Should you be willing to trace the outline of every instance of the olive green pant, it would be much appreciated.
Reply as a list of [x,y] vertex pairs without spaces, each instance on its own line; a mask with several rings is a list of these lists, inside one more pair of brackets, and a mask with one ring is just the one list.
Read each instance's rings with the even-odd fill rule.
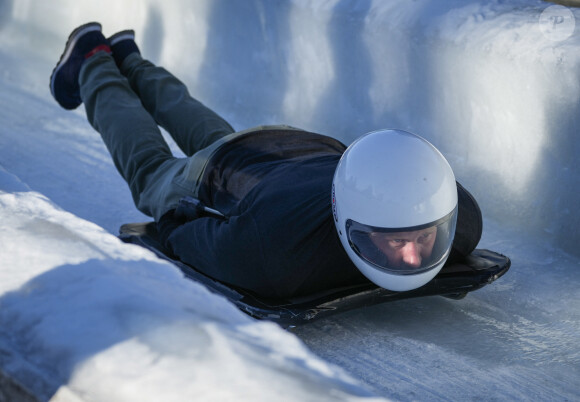
[[[191,97],[185,85],[165,69],[155,66],[136,53],[129,55],[119,70],[111,56],[100,51],[83,63],[79,79],[81,94],[89,122],[101,135],[112,157],[116,167],[129,186],[135,204],[139,210],[157,220],[167,211],[176,207],[180,199],[188,195],[197,196],[203,172],[209,158],[224,142],[250,131],[257,131],[261,128],[237,132],[221,117],[198,101]],[[166,130],[187,157],[177,158],[173,156],[160,131],[159,125]]]

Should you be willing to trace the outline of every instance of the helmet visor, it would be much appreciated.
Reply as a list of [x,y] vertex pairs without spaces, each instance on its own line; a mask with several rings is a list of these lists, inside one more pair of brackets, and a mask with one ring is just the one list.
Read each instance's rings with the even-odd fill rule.
[[445,261],[450,251],[455,231],[457,208],[439,220],[422,225],[403,228],[381,228],[362,224],[352,220],[346,220],[346,230],[350,246],[360,258],[381,270],[400,275],[414,275],[428,271]]

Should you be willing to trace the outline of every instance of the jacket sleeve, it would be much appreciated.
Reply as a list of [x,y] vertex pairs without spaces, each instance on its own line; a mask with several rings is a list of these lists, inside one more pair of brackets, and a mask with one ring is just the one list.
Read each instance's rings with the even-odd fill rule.
[[212,217],[202,217],[175,227],[168,236],[165,244],[180,260],[208,276],[223,282],[265,295],[275,296],[276,291],[271,284],[265,270],[267,262],[262,248],[261,237],[255,221],[249,215],[232,216],[228,220]]
[[157,223],[157,228],[159,240],[164,246],[169,248],[167,241],[170,234],[178,227],[184,224],[185,222],[181,220],[176,218],[174,214],[175,210],[170,210],[161,217]]

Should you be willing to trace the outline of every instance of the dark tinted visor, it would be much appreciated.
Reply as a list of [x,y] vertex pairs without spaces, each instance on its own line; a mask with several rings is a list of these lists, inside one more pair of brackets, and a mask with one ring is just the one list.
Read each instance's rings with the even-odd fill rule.
[[426,272],[437,266],[448,257],[454,237],[457,209],[454,210],[442,218],[432,222],[416,226],[400,228],[384,228],[365,225],[352,220],[346,220],[346,230],[350,246],[359,257],[380,270],[401,275],[411,275]]

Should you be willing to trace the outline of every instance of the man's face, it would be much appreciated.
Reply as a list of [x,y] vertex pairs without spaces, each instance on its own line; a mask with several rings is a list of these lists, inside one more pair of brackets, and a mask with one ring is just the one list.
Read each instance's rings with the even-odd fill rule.
[[388,259],[389,265],[399,268],[409,267],[412,268],[420,268],[423,259],[430,258],[437,234],[437,227],[431,227],[422,230],[406,232],[380,233],[374,232],[369,235],[373,244],[383,252]]

